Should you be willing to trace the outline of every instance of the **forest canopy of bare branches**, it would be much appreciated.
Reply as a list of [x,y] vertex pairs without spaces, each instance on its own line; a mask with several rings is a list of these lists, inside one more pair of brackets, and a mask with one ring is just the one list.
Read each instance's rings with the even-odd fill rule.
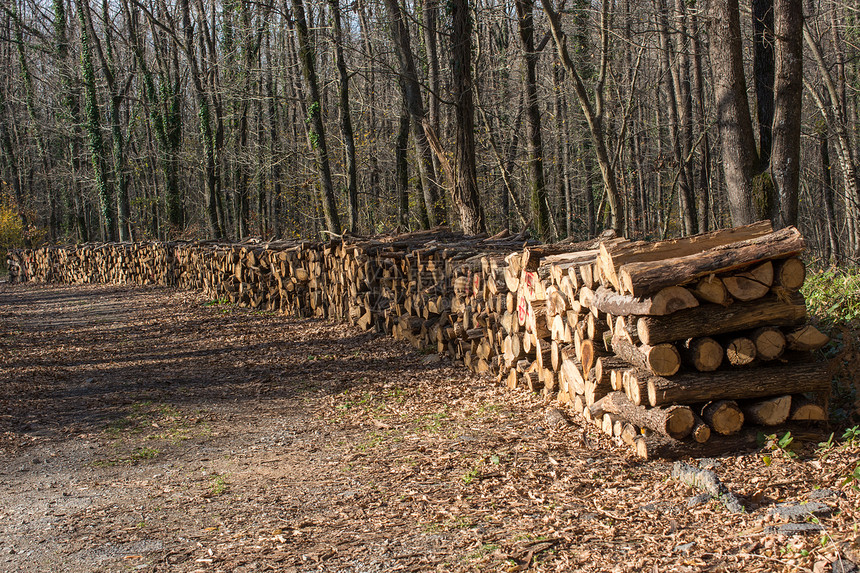
[[777,226],[799,224],[818,258],[853,261],[860,249],[860,219],[855,150],[858,134],[857,8],[835,0],[690,0],[615,1],[551,0],[426,0],[422,2],[311,0],[7,0],[0,10],[0,208],[19,232],[0,234],[8,242],[169,239],[179,237],[317,236],[323,231],[364,233],[450,224],[472,232],[527,228],[544,240],[585,237],[612,226],[629,237],[665,238],[771,217]]

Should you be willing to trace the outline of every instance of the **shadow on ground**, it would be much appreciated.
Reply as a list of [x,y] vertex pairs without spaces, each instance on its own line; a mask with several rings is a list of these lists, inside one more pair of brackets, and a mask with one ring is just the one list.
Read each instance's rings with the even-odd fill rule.
[[[252,401],[292,398],[300,401],[304,394],[336,394],[381,376],[408,376],[427,369],[419,360],[392,360],[390,356],[375,356],[378,335],[346,331],[338,326],[311,320],[286,320],[280,315],[221,305],[207,305],[202,299],[167,289],[136,290],[105,286],[18,288],[6,286],[0,293],[0,350],[4,354],[1,392],[0,432],[61,437],[68,434],[95,431],[128,414],[128,407],[143,400],[164,402],[185,407],[206,408],[212,403]],[[179,309],[165,300],[178,297],[187,308]]]

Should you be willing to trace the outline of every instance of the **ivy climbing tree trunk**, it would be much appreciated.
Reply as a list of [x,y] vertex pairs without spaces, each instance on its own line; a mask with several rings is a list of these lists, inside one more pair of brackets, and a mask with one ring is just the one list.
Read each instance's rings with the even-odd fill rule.
[[[144,54],[139,19],[139,5],[128,0],[123,0],[123,7],[128,23],[131,47],[141,76],[143,93],[148,111],[149,119],[158,151],[159,163],[163,177],[165,204],[167,220],[172,229],[179,230],[183,227],[183,212],[178,173],[179,161],[178,154],[181,143],[181,101],[179,64],[176,51],[170,56],[162,56],[158,60],[162,69],[158,70],[158,88],[155,82],[155,76]],[[160,37],[160,30],[153,25],[152,30],[152,38],[156,40]],[[159,41],[155,42],[154,50],[164,50]]]
[[189,4],[189,0],[181,0],[180,5],[182,16],[182,25],[184,32],[184,48],[189,67],[189,73],[197,101],[199,126],[205,166],[205,213],[210,235],[214,238],[221,238],[223,234],[223,228],[220,223],[218,215],[217,180],[217,172],[215,144],[210,113],[210,104],[203,77],[197,60],[194,30],[191,20]]
[[[23,37],[21,21],[13,5],[11,14],[14,19],[15,27],[15,39],[26,106],[30,121],[29,131],[36,144],[39,159],[45,174],[51,173],[49,155],[42,129],[43,124],[36,109],[32,77],[30,73],[25,51],[26,44]],[[55,217],[56,211],[53,189],[54,185],[52,178],[48,177],[43,182],[47,192],[48,204],[48,237],[52,240],[56,238],[57,226]]]
[[121,113],[121,108],[126,94],[132,83],[134,74],[130,71],[122,82],[118,76],[119,70],[115,55],[113,32],[113,19],[110,14],[108,0],[102,0],[101,5],[102,12],[101,17],[103,26],[102,37],[96,32],[89,2],[81,2],[82,25],[86,28],[90,44],[98,58],[108,89],[108,104],[111,139],[111,153],[113,161],[113,187],[116,206],[118,237],[120,241],[131,241],[130,201],[128,190],[128,179],[126,155]]
[[69,170],[72,175],[68,183],[66,194],[72,207],[72,216],[78,232],[78,238],[83,242],[88,242],[90,235],[84,210],[82,193],[77,176],[79,170],[81,137],[79,137],[81,127],[79,98],[72,86],[71,70],[75,67],[69,55],[68,23],[64,0],[53,0],[54,57],[59,69],[60,83],[60,98],[62,105],[62,112],[61,117],[71,130],[68,146],[68,160]]
[[341,228],[335,199],[321,106],[321,98],[314,60],[314,50],[309,37],[304,5],[302,0],[292,0],[298,44],[299,58],[306,87],[308,114],[309,139],[315,153],[317,170],[320,178],[320,199],[327,230],[331,233],[337,234],[341,232]]
[[81,73],[85,91],[86,128],[88,135],[91,159],[96,188],[99,199],[102,224],[102,239],[108,241],[115,241],[115,215],[112,198],[107,185],[102,158],[104,154],[104,146],[101,132],[100,115],[96,89],[96,83],[91,51],[89,31],[83,5],[86,0],[78,0],[77,5],[78,16],[81,26],[80,34],[81,50]]

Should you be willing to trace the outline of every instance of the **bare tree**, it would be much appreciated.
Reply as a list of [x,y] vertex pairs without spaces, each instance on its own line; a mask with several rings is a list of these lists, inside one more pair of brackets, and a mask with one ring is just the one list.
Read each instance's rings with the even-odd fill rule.
[[329,232],[337,234],[341,232],[340,223],[334,194],[324,122],[322,116],[322,101],[318,83],[314,58],[314,50],[309,35],[303,0],[292,0],[298,44],[299,58],[307,90],[307,120],[309,131],[309,140],[315,152],[318,173],[320,178],[320,199],[327,228]]
[[774,34],[776,41],[775,57],[776,61],[774,92],[774,105],[772,154],[770,160],[776,199],[771,217],[777,227],[797,225],[799,203],[801,114],[797,112],[802,108],[803,16],[803,5],[801,0],[775,0]]
[[553,5],[551,0],[541,0],[549,21],[554,41],[562,64],[572,80],[575,92],[586,120],[602,174],[605,189],[611,212],[611,227],[620,233],[624,230],[624,216],[616,178],[606,143],[604,121],[604,93],[609,40],[608,19],[608,0],[603,1],[601,16],[601,40],[602,44],[600,72],[594,90],[595,104],[593,105],[567,48],[567,39],[561,28],[560,18]]
[[465,233],[474,234],[485,231],[485,222],[479,199],[475,160],[473,79],[471,66],[472,58],[472,24],[469,9],[468,0],[452,0],[452,16],[453,22],[452,45],[455,107],[456,111],[456,175],[453,193],[453,203],[459,212],[461,225]]
[[412,133],[419,157],[418,164],[424,201],[430,225],[439,225],[447,222],[443,197],[440,193],[437,175],[433,164],[432,151],[425,130],[426,114],[411,47],[409,32],[401,9],[396,0],[385,0],[385,7],[390,19],[391,35],[399,65],[399,74],[398,79],[404,104],[411,117]]

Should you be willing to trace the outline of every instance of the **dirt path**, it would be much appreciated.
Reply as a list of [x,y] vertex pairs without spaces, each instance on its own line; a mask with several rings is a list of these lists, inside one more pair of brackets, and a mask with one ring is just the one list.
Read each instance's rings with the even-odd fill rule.
[[690,489],[668,479],[669,464],[636,462],[590,430],[575,424],[554,430],[543,421],[549,404],[525,392],[510,392],[392,340],[333,325],[208,303],[200,295],[158,288],[0,286],[0,571],[491,571],[794,570],[794,566],[831,568],[829,561],[856,548],[858,495],[848,486],[824,502],[836,512],[821,521],[824,533],[794,538],[764,533],[767,511],[777,499],[803,501],[814,487],[835,485],[855,452],[844,448],[824,459],[810,455],[800,461],[777,455],[767,467],[756,453],[718,461],[717,473],[747,503],[747,514],[729,515],[717,500],[689,509]]

